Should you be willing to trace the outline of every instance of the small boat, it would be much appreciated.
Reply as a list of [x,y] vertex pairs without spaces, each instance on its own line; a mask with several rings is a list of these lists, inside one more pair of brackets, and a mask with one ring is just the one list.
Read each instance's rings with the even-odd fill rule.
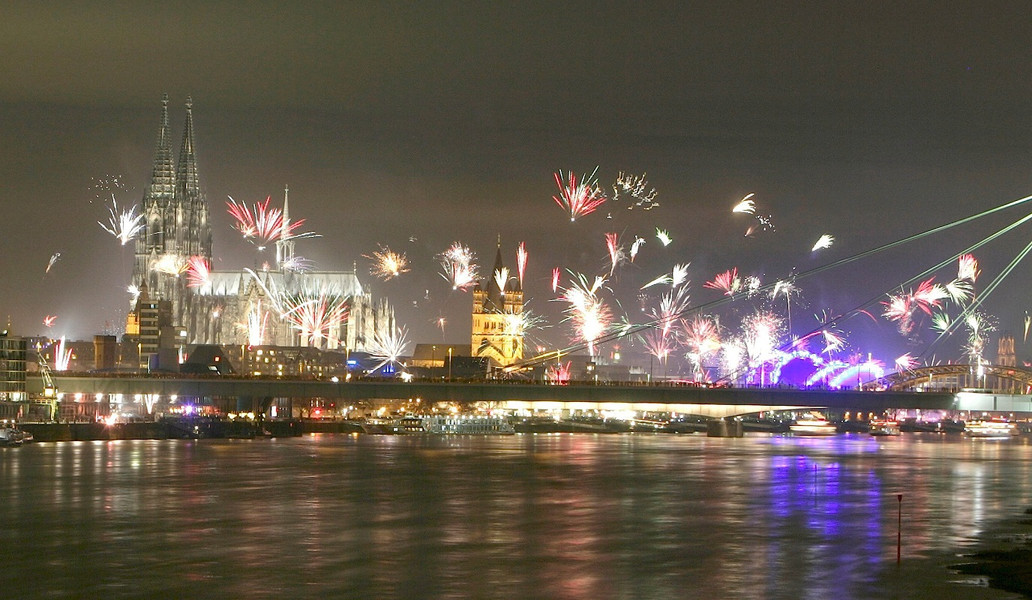
[[20,431],[12,424],[3,423],[5,424],[0,424],[0,446],[19,446],[23,444],[23,437]]
[[870,423],[870,428],[869,432],[871,436],[901,436],[901,430],[897,421],[885,419],[873,419]]
[[990,419],[988,420],[978,420],[967,422],[965,426],[964,434],[973,438],[1006,438],[1018,435],[1019,431],[1016,424],[1003,419]]
[[804,436],[829,436],[834,435],[838,432],[836,426],[825,419],[821,414],[814,412],[807,412],[788,427],[790,431],[793,435]]

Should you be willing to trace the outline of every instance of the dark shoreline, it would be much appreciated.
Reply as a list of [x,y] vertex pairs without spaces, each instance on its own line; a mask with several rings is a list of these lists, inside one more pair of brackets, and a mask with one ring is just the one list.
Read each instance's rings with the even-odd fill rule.
[[1013,523],[1017,529],[1009,541],[1005,540],[994,543],[992,547],[967,555],[974,561],[952,565],[950,569],[966,575],[976,575],[988,577],[989,587],[1019,594],[1032,599],[1032,517],[1032,507],[1025,509],[1025,516]]

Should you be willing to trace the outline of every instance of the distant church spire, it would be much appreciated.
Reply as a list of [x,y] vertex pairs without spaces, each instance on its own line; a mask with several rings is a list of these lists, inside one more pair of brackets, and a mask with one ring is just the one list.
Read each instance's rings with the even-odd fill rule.
[[188,96],[186,103],[186,118],[182,142],[176,174],[176,187],[177,195],[181,197],[192,196],[196,197],[200,192],[199,178],[197,170],[192,114],[192,98]]
[[284,190],[284,197],[281,228],[279,237],[276,242],[277,258],[277,262],[280,269],[284,269],[291,265],[294,259],[294,242],[290,237],[289,202],[289,186],[285,185]]
[[155,200],[162,199],[166,201],[173,197],[175,182],[175,173],[172,156],[172,145],[169,133],[168,108],[168,97],[167,93],[162,96],[162,106],[160,126],[155,151],[151,182],[145,194],[145,204],[147,199]]

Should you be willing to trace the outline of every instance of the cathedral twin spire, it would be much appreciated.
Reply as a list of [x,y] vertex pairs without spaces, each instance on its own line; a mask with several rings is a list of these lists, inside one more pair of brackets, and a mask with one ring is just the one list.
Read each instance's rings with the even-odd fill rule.
[[173,163],[172,145],[168,117],[168,94],[162,96],[161,120],[155,150],[151,180],[144,193],[142,211],[146,220],[144,233],[137,238],[133,282],[137,284],[150,281],[152,291],[157,290],[157,274],[153,272],[156,263],[164,257],[172,255],[182,261],[191,256],[211,257],[212,238],[207,203],[199,183],[192,117],[192,101],[189,97],[186,102],[187,113],[178,163]]

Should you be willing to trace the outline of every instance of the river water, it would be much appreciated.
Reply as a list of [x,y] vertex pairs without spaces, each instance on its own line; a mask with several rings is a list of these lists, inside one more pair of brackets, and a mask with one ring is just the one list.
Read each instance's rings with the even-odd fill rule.
[[[1001,523],[1016,521],[1032,502],[1032,445],[1028,439],[986,440],[919,434],[888,439],[849,434],[823,439],[759,435],[732,440],[699,436],[562,434],[499,436],[405,436],[321,435],[263,440],[64,442],[0,449],[0,595],[23,598],[551,598],[575,600],[622,598],[1013,598],[950,573],[945,566],[963,561],[957,555],[993,538]],[[902,509],[902,565],[896,564],[898,511]]]

